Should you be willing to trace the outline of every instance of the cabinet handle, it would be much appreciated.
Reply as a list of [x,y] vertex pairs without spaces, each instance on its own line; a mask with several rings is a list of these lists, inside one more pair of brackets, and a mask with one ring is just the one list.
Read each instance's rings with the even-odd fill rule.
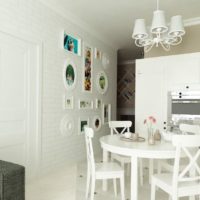
[[181,91],[180,93],[179,91],[179,95],[182,95]]
[[162,129],[166,130],[166,127],[165,127]]
[[186,89],[189,89],[189,86],[186,86]]
[[163,123],[166,124],[165,120]]
[[182,98],[182,96],[179,96],[179,98]]

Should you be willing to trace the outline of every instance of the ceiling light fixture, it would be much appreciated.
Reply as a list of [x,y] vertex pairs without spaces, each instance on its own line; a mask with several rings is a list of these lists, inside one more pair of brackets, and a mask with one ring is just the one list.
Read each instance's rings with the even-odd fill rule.
[[182,16],[179,15],[171,17],[170,30],[166,24],[164,11],[160,10],[159,9],[159,0],[157,0],[157,9],[158,10],[154,11],[153,16],[152,25],[150,29],[149,34],[147,32],[144,19],[136,19],[132,37],[135,41],[136,46],[140,47],[144,47],[144,51],[147,52],[151,50],[154,45],[158,48],[159,44],[163,47],[164,50],[169,51],[171,45],[177,45],[181,43],[182,41],[182,37],[185,33],[184,27],[183,25]]

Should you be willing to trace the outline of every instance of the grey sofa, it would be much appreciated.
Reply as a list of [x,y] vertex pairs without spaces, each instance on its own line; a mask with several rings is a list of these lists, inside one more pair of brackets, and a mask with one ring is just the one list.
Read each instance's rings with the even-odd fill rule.
[[7,162],[0,160],[0,200],[25,200],[25,169],[24,167],[13,163]]

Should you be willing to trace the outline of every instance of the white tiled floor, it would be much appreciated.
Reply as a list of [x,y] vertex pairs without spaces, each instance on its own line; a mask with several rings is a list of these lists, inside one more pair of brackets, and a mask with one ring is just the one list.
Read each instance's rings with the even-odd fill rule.
[[[74,169],[66,169],[64,168],[45,177],[39,179],[31,183],[27,184],[26,191],[26,200],[74,200],[74,193],[76,193],[76,200],[85,200],[85,196],[86,174],[86,163],[79,163],[76,175]],[[114,196],[113,189],[112,181],[109,182],[109,188],[107,192],[102,191],[102,181],[96,181],[96,189],[95,200],[120,200],[120,190],[118,185],[118,196],[116,197]],[[150,200],[150,187],[148,183],[148,169],[144,169],[144,186],[139,188],[139,200]],[[130,180],[127,175],[125,178],[126,181],[125,186],[125,191],[126,199],[130,199]],[[164,192],[159,189],[156,193],[156,200],[168,200],[168,195]],[[101,162],[101,158],[97,159],[96,158],[96,162]],[[75,180],[72,179],[77,179]]]

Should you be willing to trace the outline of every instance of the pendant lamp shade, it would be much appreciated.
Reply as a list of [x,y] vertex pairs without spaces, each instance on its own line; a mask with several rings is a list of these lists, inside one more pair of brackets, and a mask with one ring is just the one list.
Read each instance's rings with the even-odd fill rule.
[[167,31],[168,29],[167,25],[166,24],[165,18],[164,11],[160,10],[156,10],[155,12],[154,10],[152,24],[151,28],[151,32],[154,33],[163,33]]
[[181,36],[185,34],[184,26],[183,25],[182,16],[179,15],[171,17],[170,30],[168,34],[170,36]]
[[132,38],[137,39],[143,39],[148,37],[148,35],[146,29],[145,20],[143,19],[136,19],[135,22],[135,24],[133,32]]

